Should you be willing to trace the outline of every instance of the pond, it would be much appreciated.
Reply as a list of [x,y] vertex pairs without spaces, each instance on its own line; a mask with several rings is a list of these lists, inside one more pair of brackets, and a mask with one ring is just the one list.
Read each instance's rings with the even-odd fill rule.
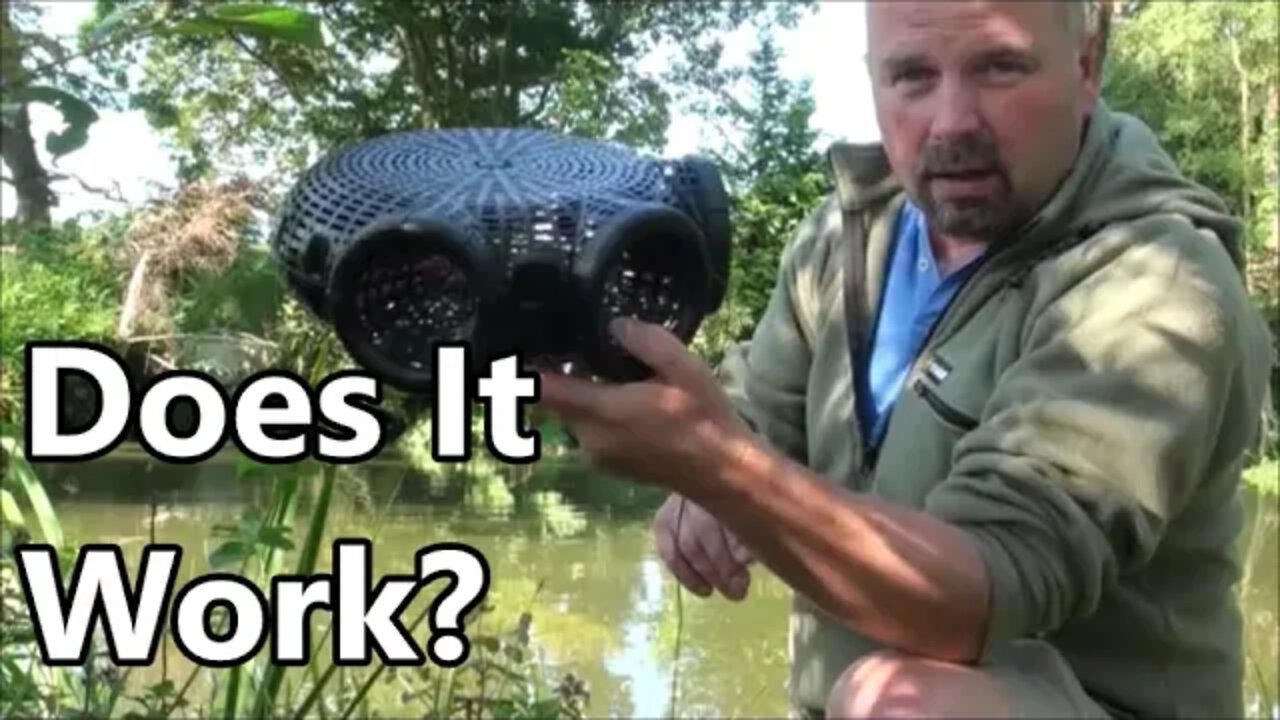
[[[588,684],[590,716],[661,717],[672,710],[674,658],[680,654],[676,711],[680,716],[754,717],[786,715],[788,589],[776,578],[757,566],[747,600],[737,603],[682,594],[656,554],[648,526],[660,495],[587,473],[535,473],[510,492],[499,475],[435,485],[402,473],[366,473],[362,481],[344,483],[331,512],[326,538],[373,536],[373,575],[411,572],[414,551],[432,542],[467,542],[485,555],[492,570],[488,601],[493,607],[471,634],[513,633],[525,611],[531,619],[528,636],[549,676],[572,672]],[[57,508],[67,536],[76,542],[115,542],[124,546],[131,572],[137,567],[138,549],[150,539],[181,544],[186,550],[179,581],[207,571],[206,555],[217,542],[209,536],[215,524],[234,524],[241,512],[262,504],[264,489],[226,480],[226,472],[207,467],[157,470],[117,467],[106,473],[56,471]],[[1240,539],[1244,549],[1261,518],[1247,586],[1242,596],[1248,619],[1251,667],[1246,692],[1252,715],[1273,717],[1277,686],[1277,527],[1275,503],[1249,498],[1250,527]],[[180,685],[194,667],[168,642],[155,665],[135,672],[130,685],[151,684],[167,677]],[[405,683],[388,677],[374,705],[387,714],[405,714]],[[283,691],[298,699],[298,669],[287,673]],[[225,670],[204,671],[203,683],[215,681]],[[328,551],[320,553],[320,571],[329,571]],[[429,632],[424,623],[413,635],[424,642]],[[312,623],[327,622],[327,613],[317,612]],[[316,664],[328,666],[328,649]]]

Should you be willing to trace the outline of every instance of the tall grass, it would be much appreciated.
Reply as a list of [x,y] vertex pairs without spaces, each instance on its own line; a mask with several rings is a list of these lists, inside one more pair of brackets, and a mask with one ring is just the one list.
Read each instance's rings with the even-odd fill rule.
[[[0,560],[0,662],[0,717],[120,717],[149,719],[179,717],[367,717],[380,705],[422,717],[452,717],[475,710],[488,717],[580,717],[585,707],[585,693],[569,675],[559,686],[549,683],[534,662],[527,635],[510,630],[486,633],[484,622],[468,618],[473,650],[470,660],[460,668],[388,668],[376,663],[368,668],[346,668],[326,662],[324,653],[314,652],[328,641],[332,627],[325,627],[305,668],[272,664],[265,653],[238,667],[213,670],[198,665],[177,681],[168,678],[140,687],[130,681],[133,668],[122,671],[106,662],[100,645],[95,646],[83,668],[43,667],[35,649],[33,628],[17,583],[11,547],[36,539],[58,547],[64,585],[74,562],[74,539],[66,537],[45,489],[14,437],[2,438],[6,467],[0,487],[0,506],[4,512],[3,556]],[[293,555],[290,573],[304,576],[316,573],[340,477],[336,467],[309,465],[270,467],[245,464],[239,473],[252,481],[271,483],[264,513],[246,512],[235,525],[210,528],[210,535],[220,539],[207,555],[211,567],[228,567],[265,589]],[[374,510],[369,538],[375,542],[388,506]],[[214,619],[215,635],[225,631],[229,615],[224,613]],[[407,627],[411,633],[426,619],[430,604]],[[298,546],[292,540],[294,526],[306,529]],[[476,612],[481,618],[494,609],[487,605]],[[212,674],[214,682],[201,684],[199,677]]]

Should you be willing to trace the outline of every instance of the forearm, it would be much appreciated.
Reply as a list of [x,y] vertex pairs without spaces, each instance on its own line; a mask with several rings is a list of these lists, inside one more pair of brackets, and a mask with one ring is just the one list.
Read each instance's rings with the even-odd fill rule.
[[801,465],[746,440],[732,440],[714,483],[699,483],[689,492],[752,549],[757,558],[788,584],[858,632],[905,651],[954,662],[966,662],[977,658],[987,624],[988,588],[987,570],[974,544],[962,530],[922,512],[853,494],[830,485]]

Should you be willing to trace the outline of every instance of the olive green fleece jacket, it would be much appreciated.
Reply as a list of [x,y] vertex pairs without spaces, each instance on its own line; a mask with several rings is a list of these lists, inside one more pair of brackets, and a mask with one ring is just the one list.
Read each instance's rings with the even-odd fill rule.
[[[829,153],[836,191],[805,220],[783,254],[778,282],[754,335],[729,353],[716,371],[740,413],[769,444],[839,486],[926,511],[969,531],[990,570],[993,609],[982,659],[996,646],[1021,637],[1043,637],[1063,653],[1090,694],[1120,715],[1238,718],[1242,713],[1242,627],[1233,586],[1240,574],[1233,546],[1243,520],[1238,490],[1244,453],[1256,446],[1274,345],[1262,317],[1251,305],[1242,282],[1242,228],[1214,194],[1182,177],[1147,126],[1102,104],[1091,118],[1074,168],[1039,213],[1014,236],[992,247],[937,324],[904,385],[882,445],[872,457],[859,436],[845,302],[846,223],[866,220],[865,279],[856,290],[873,324],[895,219],[904,198],[879,145],[836,144]],[[837,675],[863,654],[880,647],[797,595],[791,620],[792,700],[798,706],[821,710]]]

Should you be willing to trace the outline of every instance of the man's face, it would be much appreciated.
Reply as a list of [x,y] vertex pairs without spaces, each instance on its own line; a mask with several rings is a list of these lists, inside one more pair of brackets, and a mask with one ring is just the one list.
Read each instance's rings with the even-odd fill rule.
[[1068,25],[1069,12],[1061,0],[996,2],[964,0],[872,1],[868,3],[869,66],[880,128],[892,168],[938,232],[953,237],[990,242],[1013,230],[1037,212],[1070,169],[1077,154],[1083,121],[1097,100],[1096,55]]

